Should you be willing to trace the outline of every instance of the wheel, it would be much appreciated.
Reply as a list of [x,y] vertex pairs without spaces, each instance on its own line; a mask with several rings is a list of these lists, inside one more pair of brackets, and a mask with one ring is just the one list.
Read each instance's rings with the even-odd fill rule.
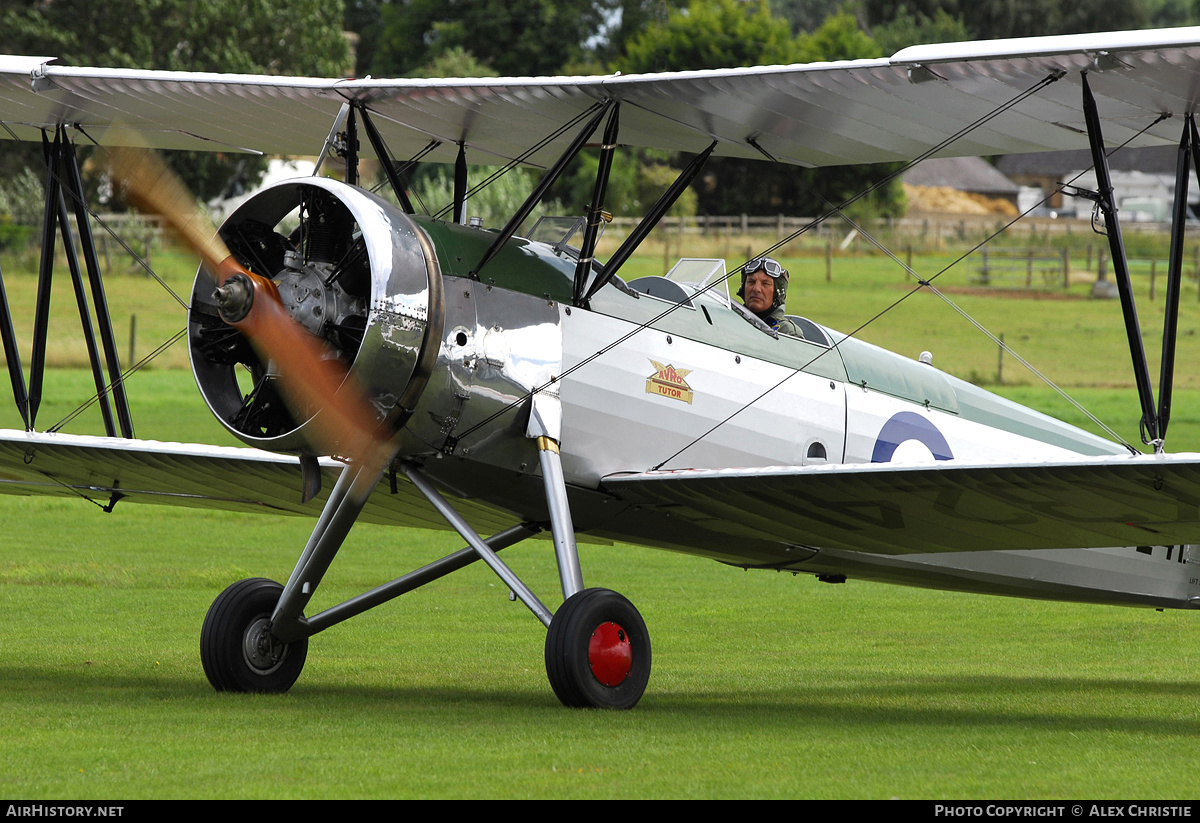
[[269,627],[270,617],[284,589],[278,582],[261,578],[252,578],[232,584],[214,600],[204,620],[201,635],[201,659],[205,673],[213,687],[219,691],[278,693],[286,692],[295,682],[304,666],[307,652],[307,638],[289,643],[281,643],[270,636]]
[[638,703],[648,683],[651,667],[651,649],[647,628],[640,614],[630,601],[616,592],[605,589],[585,589],[568,598],[554,615],[547,633],[545,657],[548,678],[557,697],[567,707],[629,709]]

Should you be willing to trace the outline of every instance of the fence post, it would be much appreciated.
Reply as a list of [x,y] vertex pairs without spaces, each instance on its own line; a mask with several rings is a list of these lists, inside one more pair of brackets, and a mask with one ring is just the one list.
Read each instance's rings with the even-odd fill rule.
[[[1193,246],[1193,276],[1200,280],[1200,246]],[[1180,268],[1181,268],[1179,275],[1181,280],[1180,287],[1182,287],[1182,280],[1185,275],[1183,271],[1184,265],[1181,260]]]
[[998,366],[997,375],[997,384],[1003,384],[1003,357],[1005,345],[1004,340],[1004,334],[1002,331],[999,335]]

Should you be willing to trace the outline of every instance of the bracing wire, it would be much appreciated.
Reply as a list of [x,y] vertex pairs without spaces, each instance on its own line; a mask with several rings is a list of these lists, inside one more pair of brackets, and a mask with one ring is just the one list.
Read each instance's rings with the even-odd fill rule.
[[[917,286],[850,332],[846,337],[855,337],[867,327],[897,307],[922,289],[927,288],[1031,372],[1120,444],[1136,455],[1139,451],[1023,357],[1008,346],[931,283],[1014,225],[1048,200],[1049,194],[1043,200],[1010,220],[927,279],[922,279],[890,250],[843,212],[844,205],[832,207],[821,219],[837,214],[918,281]],[[803,371],[824,355],[823,351],[799,368],[792,371],[783,378],[663,460],[652,467],[657,470],[702,440],[791,379],[794,375]],[[1160,114],[1157,118],[1110,152],[1110,156],[1170,115]],[[789,237],[769,249],[779,249],[793,238]],[[1062,186],[1069,186],[1086,172],[1081,172]],[[837,348],[837,341],[831,348]]]
[[[763,251],[757,256],[768,255],[818,226],[848,206],[886,185],[912,167],[938,152],[1064,76],[1065,72],[1055,71],[972,123],[964,127],[869,187],[834,208],[827,211]],[[680,303],[666,309],[567,369],[550,381],[535,387],[458,435],[458,441],[521,405],[532,396],[548,389],[556,382],[582,368],[679,309]],[[744,267],[745,263],[726,273],[725,278],[715,280],[697,292],[696,297],[720,285],[741,272]],[[802,367],[806,368],[826,352],[822,352]]]
[[[105,393],[109,392],[117,385],[124,384],[128,378],[152,361],[185,336],[186,328],[178,332],[132,366],[124,370],[118,380],[108,386]],[[99,402],[101,395],[99,391],[57,423],[47,429],[47,432],[57,432],[72,421],[89,408]]]
[[[179,296],[157,273],[146,259],[135,251],[119,232],[85,202],[81,202],[70,188],[62,185],[64,181],[56,175],[60,191],[69,194],[73,200],[83,207],[90,220],[102,227],[130,256],[146,273],[150,276],[185,310],[189,308],[188,303]],[[57,432],[99,401],[103,395],[107,394],[119,385],[123,385],[128,378],[164,352],[185,336],[186,328],[174,335],[132,366],[124,370],[118,380],[109,384],[103,392],[97,392],[57,423],[46,430],[50,432]],[[11,127],[5,121],[0,121],[0,127],[6,131],[11,139],[21,142]],[[77,130],[103,152],[103,147],[82,128],[76,125]],[[49,173],[54,174],[52,165]]]

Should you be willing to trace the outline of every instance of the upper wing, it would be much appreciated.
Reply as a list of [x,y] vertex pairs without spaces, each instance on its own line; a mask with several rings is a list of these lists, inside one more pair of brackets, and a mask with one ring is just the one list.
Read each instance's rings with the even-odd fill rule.
[[[342,465],[332,460],[322,460],[323,492],[306,504],[300,504],[301,476],[298,459],[254,449],[135,440],[107,437],[32,433],[15,430],[0,430],[0,493],[84,497],[105,506],[122,500],[264,513],[318,515]],[[402,475],[393,486],[386,475],[363,511],[361,520],[392,525],[447,529],[446,521]],[[456,508],[482,533],[493,533],[513,525],[514,515],[474,500],[456,500]]]
[[[1200,27],[913,47],[888,59],[631,76],[425,80],[337,80],[57,67],[40,57],[0,57],[0,119],[21,138],[40,140],[40,130],[61,122],[75,124],[100,143],[113,122],[125,122],[155,147],[221,150],[241,148],[273,154],[317,154],[343,101],[364,100],[396,156],[411,155],[435,139],[443,144],[428,159],[450,162],[463,141],[477,163],[514,158],[601,99],[618,99],[622,104],[620,142],[627,145],[697,152],[716,139],[718,154],[817,166],[911,159],[968,128],[1037,84],[1063,73],[1061,78],[956,140],[942,155],[985,155],[1087,147],[1081,111],[1080,76],[1086,70],[1111,144],[1152,145],[1177,143],[1180,126],[1155,119],[1194,111],[1200,80]],[[530,163],[548,163],[573,136],[569,130],[528,157]]]
[[1033,464],[963,464],[952,460],[925,467],[879,464],[660,472],[605,477],[603,486],[629,503],[658,509],[713,532],[793,544],[884,554],[1185,544],[1200,542],[1200,454],[1091,457]]

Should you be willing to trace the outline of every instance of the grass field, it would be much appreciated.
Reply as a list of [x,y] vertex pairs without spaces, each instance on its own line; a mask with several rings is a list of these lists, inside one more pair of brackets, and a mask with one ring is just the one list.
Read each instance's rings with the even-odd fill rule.
[[[82,504],[3,500],[4,521],[39,529],[5,550],[0,598],[6,629],[0,664],[0,793],[9,798],[276,797],[387,797],[1196,798],[1196,650],[1200,635],[1195,615],[992,599],[864,584],[825,586],[808,577],[737,571],[704,561],[626,547],[583,549],[588,579],[621,590],[639,604],[652,630],[656,665],[649,690],[635,711],[624,713],[566,711],[549,692],[541,662],[543,630],[483,569],[472,569],[313,638],[304,676],[286,696],[217,695],[203,678],[197,655],[198,626],[212,597],[228,582],[248,575],[285,575],[306,532],[302,524],[153,510],[85,514]],[[356,532],[321,593],[326,600],[355,593],[392,572],[412,567],[442,548],[395,532],[366,528]],[[511,551],[508,559],[543,593],[555,587],[549,549],[543,544]]]
[[[285,579],[312,525],[301,520],[125,505],[108,515],[84,500],[0,498],[0,603],[5,639],[0,645],[0,797],[38,799],[396,797],[617,798],[651,797],[922,798],[1196,798],[1200,624],[1194,614],[1009,600],[858,583],[825,586],[811,577],[735,570],[707,561],[625,546],[580,548],[586,581],[622,591],[641,608],[654,641],[654,674],[643,702],[626,714],[561,709],[545,680],[542,627],[484,567],[473,567],[312,638],[306,670],[288,695],[270,697],[213,693],[197,656],[199,627],[210,602],[227,584],[250,575]],[[993,313],[1008,341],[1026,335],[1081,400],[1128,438],[1136,440],[1136,407],[1116,304],[970,295],[972,312]],[[449,534],[357,526],[313,604],[320,609],[460,546]],[[846,331],[901,294],[901,273],[869,257],[826,284],[822,260],[794,259],[794,295],[805,313]],[[139,437],[230,442],[199,403],[186,371],[162,360],[129,383]],[[891,325],[871,324],[871,340],[911,354],[929,347],[940,366],[962,376],[994,374],[996,355],[937,318],[931,302]],[[1169,441],[1175,449],[1200,449],[1196,353],[1180,351],[1180,392]],[[109,297],[149,301],[138,312],[139,335],[170,334],[182,327],[182,314],[149,298],[150,280],[109,280]],[[535,540],[504,555],[553,609],[558,583],[549,544]],[[58,421],[90,394],[88,376],[73,368],[52,371],[39,427]],[[1069,418],[1077,412],[1006,366],[1003,393]],[[13,305],[28,282],[4,269]],[[70,292],[54,303],[58,322],[71,322]],[[68,428],[95,432],[99,419],[90,410]],[[1200,314],[1188,303],[1182,328],[1195,330]],[[1044,352],[1032,338],[1048,331],[1059,336]],[[8,403],[0,405],[0,426],[17,425]],[[56,354],[58,366],[78,365],[71,354]]]

